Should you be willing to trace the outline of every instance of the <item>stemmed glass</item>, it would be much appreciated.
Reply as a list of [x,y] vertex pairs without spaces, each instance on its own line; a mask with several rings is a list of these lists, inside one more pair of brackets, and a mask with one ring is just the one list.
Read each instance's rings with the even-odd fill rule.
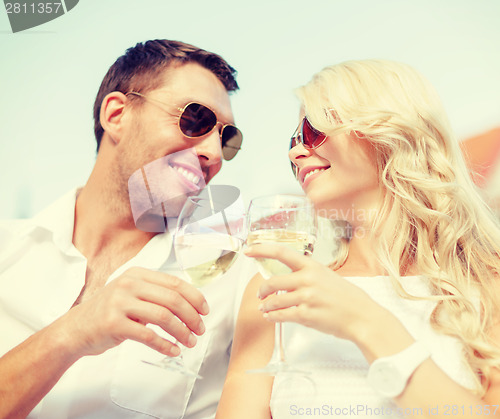
[[[239,190],[235,187],[227,185],[209,185],[199,195],[188,197],[179,215],[173,244],[177,260],[185,275],[187,281],[197,287],[204,287],[219,279],[234,263],[241,250],[246,234],[245,213]],[[157,363],[147,362],[147,363],[164,368],[177,371],[185,375],[203,378],[195,372],[190,370],[186,367],[181,354],[177,357],[166,357]]]
[[[303,196],[282,194],[255,198],[251,201],[247,216],[247,226],[248,232],[247,245],[262,243],[277,243],[288,246],[306,255],[311,255],[317,234],[317,217],[312,203]],[[268,364],[264,368],[247,371],[251,373],[266,373],[270,375],[276,375],[280,372],[296,373],[305,373],[295,369],[286,361],[283,337],[283,323],[275,323],[275,341],[273,353]],[[290,268],[277,260],[265,258],[256,258],[259,271],[266,280],[275,275],[283,275],[291,272]]]

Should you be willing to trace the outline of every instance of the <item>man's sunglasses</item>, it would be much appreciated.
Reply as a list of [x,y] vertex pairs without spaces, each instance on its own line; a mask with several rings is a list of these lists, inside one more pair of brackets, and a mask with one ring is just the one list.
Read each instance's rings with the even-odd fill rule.
[[[183,135],[191,139],[199,138],[208,134],[220,123],[217,119],[215,112],[206,106],[195,102],[190,102],[182,108],[177,108],[181,113],[178,120],[178,126]],[[231,160],[241,148],[243,136],[240,130],[235,126],[231,124],[223,124],[220,133],[221,143],[223,158],[227,161]],[[138,92],[129,92],[125,95],[135,95],[148,100],[154,101],[166,106],[168,105],[161,102],[150,98]]]
[[[319,131],[313,127],[305,116],[295,131],[291,139],[289,149],[290,150],[300,143],[307,149],[315,149],[321,146],[329,136]],[[297,176],[297,167],[291,161],[292,170],[295,176]]]

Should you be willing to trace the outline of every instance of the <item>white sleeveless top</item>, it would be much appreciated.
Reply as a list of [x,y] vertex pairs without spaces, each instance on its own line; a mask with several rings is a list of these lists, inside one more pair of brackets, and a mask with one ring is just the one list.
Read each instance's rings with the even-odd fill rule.
[[[285,323],[285,345],[287,360],[298,369],[312,372],[306,376],[281,374],[275,377],[271,401],[271,410],[274,419],[309,417],[370,417],[401,418],[406,412],[397,406],[391,399],[380,396],[368,384],[366,378],[369,366],[362,353],[354,343],[293,323]],[[457,339],[434,332],[430,325],[430,315],[437,302],[425,300],[410,300],[401,298],[394,289],[389,277],[346,277],[347,280],[363,289],[378,303],[393,313],[403,324],[414,338],[424,343],[430,351],[432,360],[449,376],[456,382],[464,387],[471,389],[475,388],[474,378],[463,357],[463,346]],[[402,277],[402,285],[410,294],[418,296],[430,296],[430,290],[424,277],[418,276]]]

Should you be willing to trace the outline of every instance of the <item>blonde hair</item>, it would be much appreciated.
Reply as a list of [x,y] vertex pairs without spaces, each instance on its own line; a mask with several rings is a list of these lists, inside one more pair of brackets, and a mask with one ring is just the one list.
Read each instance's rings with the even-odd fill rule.
[[[331,136],[341,133],[350,133],[368,141],[373,147],[378,167],[383,198],[371,232],[379,243],[379,258],[401,296],[407,298],[418,298],[405,292],[399,281],[410,266],[430,280],[433,298],[438,301],[430,322],[437,331],[459,338],[464,344],[468,363],[477,378],[478,393],[485,394],[492,368],[500,365],[500,349],[491,342],[488,332],[498,320],[495,311],[498,307],[496,283],[500,269],[500,228],[497,220],[482,199],[472,181],[438,95],[428,81],[412,68],[404,64],[381,60],[347,61],[324,69],[306,85],[297,90],[308,118],[317,129]],[[347,256],[340,254],[337,266],[341,265]]]

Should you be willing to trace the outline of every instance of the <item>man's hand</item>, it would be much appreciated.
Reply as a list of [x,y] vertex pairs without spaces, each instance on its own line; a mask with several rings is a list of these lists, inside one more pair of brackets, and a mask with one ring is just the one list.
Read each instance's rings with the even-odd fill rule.
[[149,323],[158,325],[185,346],[192,347],[196,344],[196,335],[203,335],[205,328],[201,315],[209,314],[208,304],[200,291],[190,284],[176,277],[163,273],[140,268],[131,268],[110,283],[90,298],[73,308],[56,322],[61,329],[75,345],[75,351],[81,356],[99,354],[118,345],[126,339],[131,339],[142,343],[168,356],[177,356],[181,350],[173,343],[161,337],[150,328],[145,326]]

